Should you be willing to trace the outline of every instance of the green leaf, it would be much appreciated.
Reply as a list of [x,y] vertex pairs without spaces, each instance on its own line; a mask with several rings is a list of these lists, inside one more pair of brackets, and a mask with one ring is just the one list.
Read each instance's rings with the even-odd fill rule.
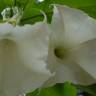
[[[26,8],[24,12],[24,13],[23,17],[21,21],[22,21],[22,25],[23,24],[30,22],[28,23],[32,24],[38,21],[42,21],[43,20],[43,16],[39,11],[39,10],[43,10],[47,15],[49,23],[50,22],[51,22],[53,10],[51,9],[53,8],[49,6],[52,4],[57,4],[68,5],[68,6],[80,9],[84,11],[91,16],[95,18],[96,18],[96,9],[95,11],[96,7],[96,0],[45,0],[44,2],[40,3],[35,2],[38,0],[29,0],[29,3],[27,3]],[[38,11],[38,12],[35,10],[33,9],[37,9]],[[19,1],[21,2],[23,0]],[[23,2],[22,4],[24,5]]]
[[86,12],[87,14],[88,12],[88,15],[94,18],[96,18],[96,5],[91,5],[93,6],[82,7],[78,8]]
[[25,9],[30,0],[14,0],[15,2],[15,6],[21,7],[21,8]]
[[79,85],[75,85],[77,88],[85,92],[87,95],[84,96],[96,96],[96,84],[93,85],[85,86]]
[[86,7],[96,5],[96,0],[50,0],[54,3],[65,5],[66,5],[77,8],[80,7]]
[[33,92],[27,94],[26,96],[77,96],[77,90],[74,86],[67,82],[68,83],[62,84],[64,83],[60,84],[57,84],[51,87],[46,88],[38,89]]
[[[95,11],[96,7],[96,0],[45,0],[44,2],[40,3],[37,2],[37,0],[1,0],[0,3],[0,12],[5,8],[9,6],[15,5],[20,7],[24,9],[25,9],[23,17],[21,21],[22,21],[22,24],[28,23],[29,22],[31,24],[35,23],[35,22],[43,20],[43,15],[38,11],[37,10],[42,10],[47,14],[48,20],[50,22],[51,22],[52,12],[52,8],[48,6],[50,6],[50,4],[58,4],[67,5],[71,7],[78,8],[84,11],[90,15],[91,16],[95,18],[96,18],[96,9]],[[0,16],[1,19],[3,17],[1,16]],[[38,9],[36,10],[35,10],[33,9]]]
[[0,0],[0,12],[7,7],[12,6],[13,2],[13,0]]
[[32,0],[34,1],[30,0],[26,7],[24,11],[23,17],[21,21],[21,24],[24,24],[29,22],[31,24],[35,23],[37,21],[42,21],[44,18],[43,14],[41,13],[40,12],[41,9],[44,13],[45,11],[46,16],[47,15],[49,23],[51,20],[51,19],[53,11],[52,9],[54,8],[48,6],[52,3],[48,2],[37,3],[36,0]]

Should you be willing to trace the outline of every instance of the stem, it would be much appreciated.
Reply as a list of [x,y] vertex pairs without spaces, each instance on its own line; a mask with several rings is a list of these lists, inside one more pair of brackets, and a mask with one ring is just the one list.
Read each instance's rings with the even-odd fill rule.
[[[44,16],[42,15],[44,14],[40,14],[30,17],[22,19],[21,22],[22,22],[35,18]],[[54,13],[52,12],[47,12],[49,13],[44,13],[47,15]]]

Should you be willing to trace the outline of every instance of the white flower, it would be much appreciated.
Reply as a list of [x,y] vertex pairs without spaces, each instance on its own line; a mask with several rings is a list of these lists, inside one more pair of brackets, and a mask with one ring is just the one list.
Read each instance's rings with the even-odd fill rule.
[[28,25],[20,26],[16,25],[15,27],[8,23],[1,23],[0,26],[0,96],[18,96],[18,95],[23,93],[24,92],[29,92],[41,86],[51,75],[50,71],[46,68],[46,57],[48,53],[48,35],[49,35],[48,30],[45,19],[43,22],[39,22],[33,25]]
[[[85,84],[85,85],[88,84],[96,83],[96,44],[96,40],[94,40],[96,37],[96,20],[95,20],[87,15],[87,14],[80,10],[61,5],[55,5],[54,8],[54,12],[52,20],[52,23],[49,25],[52,32],[50,40],[49,50],[48,61],[48,65],[52,72],[56,72],[56,75],[49,80],[48,79],[47,84],[50,84],[61,83],[66,81],[70,81],[74,83]],[[90,41],[91,40],[93,41]]]

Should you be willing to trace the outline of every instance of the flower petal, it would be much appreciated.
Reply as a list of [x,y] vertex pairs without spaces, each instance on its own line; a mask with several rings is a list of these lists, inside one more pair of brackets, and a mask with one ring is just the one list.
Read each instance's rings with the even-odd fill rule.
[[[48,54],[48,41],[49,35],[47,26],[45,22],[39,22],[34,25],[17,26],[13,29],[11,34],[8,38],[1,41],[1,46],[3,50],[3,59],[2,63],[3,67],[2,87],[2,91],[5,95],[10,96],[16,96],[21,93],[26,92],[28,92],[34,90],[34,89],[39,87],[52,75],[48,69],[46,67],[46,57]],[[1,58],[2,56],[2,55],[0,56]]]
[[[56,83],[57,82],[61,82],[70,81],[72,82],[86,85],[91,84],[95,82],[95,79],[89,74],[80,66],[73,61],[71,56],[71,52],[72,48],[73,48],[82,43],[92,39],[96,37],[96,20],[93,19],[83,12],[77,9],[66,7],[68,6],[56,5],[54,8],[54,14],[52,20],[52,24],[49,25],[51,29],[52,32],[50,42],[49,48],[48,61],[48,66],[51,70],[52,72],[56,72],[56,75],[50,79],[49,80],[48,82],[52,84]],[[56,48],[60,48],[65,52],[61,51],[60,54],[58,52],[56,57],[55,50]],[[62,56],[63,56],[65,57],[62,58]],[[62,55],[63,52],[64,55]],[[60,58],[57,57],[59,56]],[[61,57],[60,56],[61,53]]]
[[80,66],[76,63],[78,62],[75,62],[71,59],[73,58],[67,57],[69,58],[63,59],[61,60],[57,58],[54,54],[51,53],[53,52],[49,53],[48,60],[48,65],[49,63],[48,67],[51,71],[56,73],[52,78],[48,78],[50,79],[45,83],[45,86],[48,86],[53,85],[57,83],[63,83],[67,81],[77,84],[81,84],[86,85],[93,84],[95,81],[95,79],[89,74]]
[[5,74],[3,74],[5,70],[4,69],[5,64],[3,64],[3,60],[6,61],[4,57],[4,49],[6,49],[3,43],[2,42],[3,39],[7,39],[11,33],[13,29],[13,26],[11,24],[7,23],[0,23],[0,87],[1,85],[0,90],[0,96],[5,96],[3,93],[2,88],[3,90],[4,82],[3,84],[4,77],[3,79],[4,75]]
[[[49,36],[48,29],[46,23],[42,22],[39,22],[32,26],[30,25],[25,25],[25,26],[21,28],[22,27],[17,26],[13,35],[17,35],[16,41],[18,45],[18,49],[20,56],[19,56],[22,61],[23,65],[24,63],[26,67],[27,68],[31,71],[33,71],[25,76],[27,76],[29,77],[27,79],[26,77],[23,83],[22,88],[24,92],[28,92],[25,90],[27,90],[31,89],[32,91],[32,87],[35,88],[35,87],[39,86],[47,80],[51,75],[50,71],[46,68],[47,66],[46,60],[48,53],[48,40]],[[22,35],[19,39],[20,34],[22,34]],[[32,84],[34,84],[34,87],[33,86]],[[28,75],[30,74],[30,76],[28,76]]]
[[54,7],[54,14],[52,19],[52,23],[51,25],[54,32],[53,31],[53,36],[56,41],[54,42],[60,42],[58,43],[62,42],[60,43],[65,44],[68,46],[69,44],[69,47],[72,46],[76,45],[91,39],[96,37],[96,20],[88,16],[87,14],[80,10],[76,9],[61,5],[57,5],[55,6]]
[[78,65],[82,67],[80,68],[83,68],[87,73],[88,71],[88,75],[89,73],[95,80],[95,84],[96,82],[96,39],[92,39],[94,40],[90,40],[85,43],[82,44],[78,47],[73,50],[73,53],[74,61],[77,62]]
[[11,24],[7,23],[1,23],[0,26],[0,40],[6,38],[10,37],[8,36],[11,35],[13,28],[14,28]]

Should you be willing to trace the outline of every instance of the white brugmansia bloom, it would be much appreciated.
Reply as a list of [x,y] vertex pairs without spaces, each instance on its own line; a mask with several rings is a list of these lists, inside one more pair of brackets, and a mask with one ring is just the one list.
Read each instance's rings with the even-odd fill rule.
[[[35,89],[36,88],[40,87],[47,80],[48,80],[47,84],[54,84],[57,82],[71,81],[72,82],[82,84],[91,84],[96,82],[96,73],[95,68],[96,64],[95,59],[96,56],[95,51],[96,45],[95,47],[96,29],[96,20],[93,19],[83,12],[79,10],[67,7],[66,6],[56,5],[54,9],[54,13],[52,23],[50,26],[51,32],[50,43],[48,43],[49,39],[49,35],[50,31],[46,23],[46,22],[45,18],[43,22],[39,22],[33,25],[29,25],[29,24],[22,26],[17,25],[15,26],[9,23],[1,23],[0,26],[0,96],[17,96],[20,94],[28,92]],[[17,22],[15,24],[16,24],[20,21],[18,13],[10,19],[11,18],[6,18],[6,15],[7,14],[3,13],[4,17],[4,20],[8,20],[8,22],[14,23],[16,19]],[[49,73],[51,72],[46,68],[47,63],[51,71],[56,73],[54,77],[50,77],[54,74]],[[48,52],[48,48],[49,46],[49,50]],[[48,60],[47,58],[48,55]]]
[[56,82],[58,83],[66,81],[70,81],[75,83],[84,84],[89,84],[96,83],[96,39],[95,41],[96,35],[96,20],[95,20],[87,15],[87,14],[77,9],[66,7],[68,6],[59,5],[55,5],[54,10],[54,12],[51,25],[49,25],[51,29],[52,32],[50,42],[48,60],[48,65],[52,72],[56,72],[56,75],[49,80],[48,80],[47,84],[55,84]]
[[1,23],[0,26],[0,96],[18,96],[23,93],[29,92],[41,86],[51,75],[50,71],[46,68],[46,57],[48,53],[48,34],[49,36],[48,28],[46,24],[46,20],[42,21],[44,22],[39,22],[33,25],[29,25],[27,24],[23,26],[18,26],[20,25],[13,26],[12,24],[8,23]]

